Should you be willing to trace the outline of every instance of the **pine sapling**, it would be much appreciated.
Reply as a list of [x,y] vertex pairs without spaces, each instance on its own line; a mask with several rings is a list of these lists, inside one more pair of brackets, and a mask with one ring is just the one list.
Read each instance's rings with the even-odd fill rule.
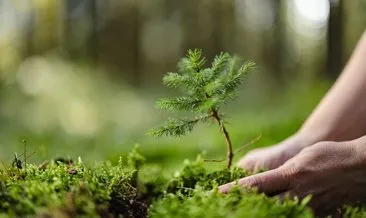
[[187,56],[181,59],[178,64],[178,71],[174,73],[167,73],[163,78],[163,82],[167,87],[180,89],[186,95],[172,98],[163,98],[157,101],[157,107],[164,110],[191,112],[196,115],[191,118],[169,118],[167,122],[159,128],[151,130],[150,133],[155,136],[164,136],[162,135],[177,137],[192,131],[196,124],[201,123],[207,123],[214,120],[218,125],[222,134],[225,139],[227,151],[226,159],[228,168],[231,167],[234,154],[233,147],[228,130],[225,125],[225,122],[221,107],[237,97],[239,86],[246,75],[254,69],[255,64],[252,62],[243,63],[238,57],[229,55],[228,53],[221,53],[215,57],[210,67],[205,68],[206,58],[202,56],[202,51],[198,49],[188,51]]

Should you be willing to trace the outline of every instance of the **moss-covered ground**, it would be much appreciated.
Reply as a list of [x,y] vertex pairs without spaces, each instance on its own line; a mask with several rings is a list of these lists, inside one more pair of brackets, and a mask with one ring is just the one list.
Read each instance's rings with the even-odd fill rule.
[[[202,156],[209,159],[216,158],[221,159],[225,153],[223,141],[216,128],[198,128],[191,136],[178,139],[168,139],[154,140],[142,135],[150,126],[145,126],[141,132],[132,134],[137,137],[128,140],[121,145],[114,141],[109,129],[91,139],[66,140],[60,133],[36,134],[13,127],[14,123],[10,123],[1,132],[0,139],[2,163],[0,173],[0,217],[158,217],[269,217],[314,217],[306,204],[308,200],[288,200],[281,201],[275,197],[270,198],[253,190],[243,190],[238,188],[227,195],[219,194],[215,188],[219,185],[247,176],[246,172],[236,168],[229,170],[225,169],[224,163],[205,163]],[[329,84],[304,88],[296,87],[296,92],[288,91],[289,95],[276,98],[265,105],[257,104],[238,104],[229,110],[231,123],[228,127],[233,139],[233,144],[238,147],[261,134],[262,138],[255,144],[246,148],[243,153],[255,147],[270,145],[283,139],[295,132],[328,88]],[[37,152],[24,163],[22,153],[18,157],[18,164],[12,164],[13,152],[24,150],[19,138],[28,138],[28,155]],[[343,217],[366,217],[366,207],[359,206],[343,207]],[[135,141],[140,143],[140,152],[132,147]]]
[[[3,217],[152,217],[156,218],[165,217],[269,217],[309,218],[313,216],[311,211],[306,205],[309,199],[308,197],[300,201],[287,199],[281,200],[275,197],[270,198],[253,190],[245,190],[238,187],[225,196],[217,191],[217,186],[249,175],[241,169],[236,168],[211,171],[206,168],[203,160],[200,156],[193,162],[185,161],[181,169],[166,177],[162,176],[161,169],[144,165],[144,158],[136,148],[125,157],[121,157],[116,165],[106,162],[89,168],[79,159],[75,161],[61,159],[45,162],[40,165],[26,164],[5,167],[1,170],[0,195],[0,212]],[[353,207],[346,206],[344,210],[344,217],[366,217],[366,210],[362,207]]]

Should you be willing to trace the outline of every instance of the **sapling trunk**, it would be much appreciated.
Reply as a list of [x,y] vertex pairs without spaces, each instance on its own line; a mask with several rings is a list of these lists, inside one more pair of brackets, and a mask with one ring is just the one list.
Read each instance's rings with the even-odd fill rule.
[[[165,125],[151,131],[151,135],[160,136],[164,135],[177,137],[192,131],[196,124],[201,123],[206,123],[213,119],[217,122],[225,139],[227,150],[226,158],[227,164],[227,168],[231,167],[234,154],[232,144],[227,130],[224,124],[224,121],[219,111],[221,112],[221,107],[237,96],[239,86],[242,82],[243,77],[253,70],[254,66],[253,62],[243,63],[237,58],[226,53],[222,53],[216,56],[210,67],[205,68],[206,59],[202,55],[202,51],[197,49],[195,50],[189,50],[187,56],[180,61],[178,65],[178,72],[174,73],[169,73],[163,77],[163,81],[166,86],[173,88],[180,88],[186,95],[173,98],[165,98],[161,99],[157,102],[157,106],[162,109],[173,111],[193,112],[195,116],[191,118],[182,118],[176,119],[170,118]],[[225,160],[211,160],[214,162],[220,162]]]
[[213,110],[213,116],[218,123],[218,124],[220,127],[220,129],[224,136],[226,142],[227,150],[227,168],[230,168],[232,164],[232,160],[234,155],[231,140],[228,131],[227,131],[225,126],[223,122],[220,118],[216,110]]

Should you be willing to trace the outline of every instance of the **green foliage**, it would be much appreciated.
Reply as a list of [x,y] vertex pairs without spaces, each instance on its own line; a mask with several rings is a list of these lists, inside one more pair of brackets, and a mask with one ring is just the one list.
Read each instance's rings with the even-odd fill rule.
[[346,207],[345,206],[344,211],[343,217],[346,218],[362,218],[366,217],[366,208],[362,207],[354,207],[356,208],[350,207]]
[[[52,161],[38,166],[28,164],[26,170],[10,167],[0,171],[0,216],[27,217],[31,216],[50,217],[160,217],[245,217],[257,218],[276,217],[310,218],[314,216],[306,205],[308,198],[302,201],[285,199],[282,203],[276,198],[271,198],[252,190],[234,189],[227,195],[223,195],[217,192],[217,186],[247,176],[247,173],[237,168],[208,171],[204,166],[203,158],[199,157],[193,162],[185,161],[182,169],[176,172],[169,178],[165,177],[160,167],[143,164],[143,158],[136,147],[125,159],[121,158],[116,166],[108,162],[91,167],[87,167],[82,163],[81,159],[75,164]],[[349,218],[364,217],[365,213],[364,205],[354,208],[349,206],[345,207],[344,217]]]
[[[163,98],[157,101],[157,107],[164,110],[175,111],[188,111],[196,114],[195,118],[189,118],[175,119],[171,118],[161,127],[150,132],[152,135],[159,136],[167,135],[168,136],[180,136],[192,131],[195,125],[201,122],[206,122],[220,115],[220,107],[236,97],[238,88],[242,81],[243,77],[254,69],[254,63],[250,62],[243,64],[238,57],[232,56],[227,53],[222,53],[216,56],[210,67],[204,68],[207,59],[202,56],[202,50],[194,49],[196,50],[189,50],[187,56],[178,63],[178,72],[174,73],[169,73],[163,77],[163,81],[166,86],[173,88],[178,88],[186,94],[183,96],[168,98]],[[220,122],[224,122],[222,119]]]
[[163,126],[158,129],[151,130],[151,132],[150,133],[156,136],[161,136],[165,135],[172,136],[178,136],[183,135],[187,132],[188,132],[192,131],[194,127],[197,123],[201,122],[205,123],[210,121],[211,119],[211,115],[202,115],[194,118],[182,118],[178,119],[170,118],[169,119],[164,126]]
[[216,191],[210,192],[206,192],[200,189],[195,190],[190,196],[167,194],[163,200],[155,202],[150,209],[150,217],[153,218],[173,217],[178,218],[184,218],[188,217],[193,218],[207,217],[214,218],[227,218],[225,217],[238,218],[246,217],[255,218],[270,218],[274,217],[293,218],[312,218],[313,216],[309,208],[306,207],[305,203],[297,201],[286,200],[282,204],[278,199],[266,197],[265,195],[252,192],[242,191],[244,190],[235,189],[228,194],[224,196]]
[[121,162],[114,166],[109,162],[92,167],[85,166],[79,158],[78,164],[68,164],[52,161],[39,166],[28,164],[26,169],[19,169],[15,167],[10,167],[0,171],[0,212],[13,216],[39,215],[59,217],[62,216],[66,217],[73,216],[99,217],[100,216],[115,216],[122,215],[128,217],[133,217],[137,214],[146,215],[147,207],[143,203],[138,200],[137,190],[133,183],[136,178],[137,164],[143,157],[135,150],[129,154],[128,164]]
[[344,205],[342,209],[342,212],[343,218],[362,218],[366,217],[366,202],[364,199],[356,204],[351,206],[352,205]]
[[[175,172],[165,187],[164,194],[155,200],[149,208],[149,218],[165,217],[190,218],[212,217],[217,218],[235,217],[266,218],[278,217],[287,218],[312,218],[314,217],[310,209],[306,206],[310,198],[306,198],[300,201],[297,199],[293,200],[285,199],[281,201],[276,197],[268,197],[263,194],[259,194],[252,190],[243,189],[239,187],[234,188],[229,194],[225,195],[218,193],[217,186],[248,176],[249,174],[241,169],[237,168],[208,171],[204,166],[204,161],[199,155],[197,160],[192,162],[186,160],[182,169]],[[365,207],[361,205],[357,207],[345,206],[343,218],[358,218],[365,217]]]
[[197,187],[206,190],[210,190],[217,186],[233,181],[237,179],[242,178],[249,174],[241,169],[237,168],[229,169],[224,169],[211,172],[207,172],[204,166],[204,162],[200,155],[197,159],[194,163],[187,160],[185,161],[183,169],[174,173],[173,178],[169,182],[167,186],[166,192],[170,193],[174,193],[189,194]]
[[137,170],[142,166],[145,161],[145,157],[144,156],[140,154],[139,149],[139,145],[135,145],[135,146],[132,151],[128,154],[127,161],[128,166],[129,166]]
[[204,167],[202,158],[199,157],[195,162],[186,161],[182,170],[175,173],[173,177],[169,182],[163,198],[154,202],[151,206],[149,212],[149,217],[153,218],[158,217],[185,217],[213,217],[217,218],[232,217],[249,217],[253,218],[278,217],[311,218],[313,216],[309,208],[306,207],[307,199],[302,202],[287,199],[282,203],[276,198],[270,198],[262,194],[258,194],[251,190],[244,190],[237,187],[232,190],[229,194],[225,195],[218,193],[216,186],[233,181],[249,175],[242,170],[237,168],[220,170],[211,172],[208,172]]
[[166,189],[168,178],[164,173],[163,169],[159,166],[155,165],[147,165],[143,167],[142,167],[140,171],[139,172],[139,180],[140,186],[139,186],[141,194],[147,199],[152,199],[160,197],[162,194]]

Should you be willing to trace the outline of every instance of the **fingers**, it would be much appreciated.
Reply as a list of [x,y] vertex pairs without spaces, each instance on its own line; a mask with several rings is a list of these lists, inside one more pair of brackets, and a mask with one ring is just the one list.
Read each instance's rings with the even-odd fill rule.
[[268,153],[271,153],[270,148],[266,148],[264,149],[256,149],[250,152],[238,161],[237,165],[238,167],[250,172],[258,172],[263,169],[268,168],[268,161],[272,160]]
[[244,169],[245,170],[252,172],[254,172],[256,168],[257,162],[257,160],[256,159],[251,157],[250,154],[242,158],[238,161],[237,166]]
[[[285,177],[282,169],[278,167],[278,169],[273,170],[262,173],[244,178],[239,180],[238,183],[239,185],[250,188],[257,188],[259,192],[262,192],[268,195],[275,195],[280,193],[285,192],[289,189],[289,179]],[[219,187],[219,191],[223,193],[228,193],[231,188],[237,183],[233,182],[221,186]]]
[[274,147],[270,147],[262,149],[256,149],[250,152],[241,159],[238,161],[237,166],[246,170],[250,172],[257,172],[264,169],[274,169],[279,167],[280,166],[290,158],[294,155],[288,155],[286,154],[290,152],[290,149],[285,149],[285,151],[282,147],[276,146],[272,146]]

